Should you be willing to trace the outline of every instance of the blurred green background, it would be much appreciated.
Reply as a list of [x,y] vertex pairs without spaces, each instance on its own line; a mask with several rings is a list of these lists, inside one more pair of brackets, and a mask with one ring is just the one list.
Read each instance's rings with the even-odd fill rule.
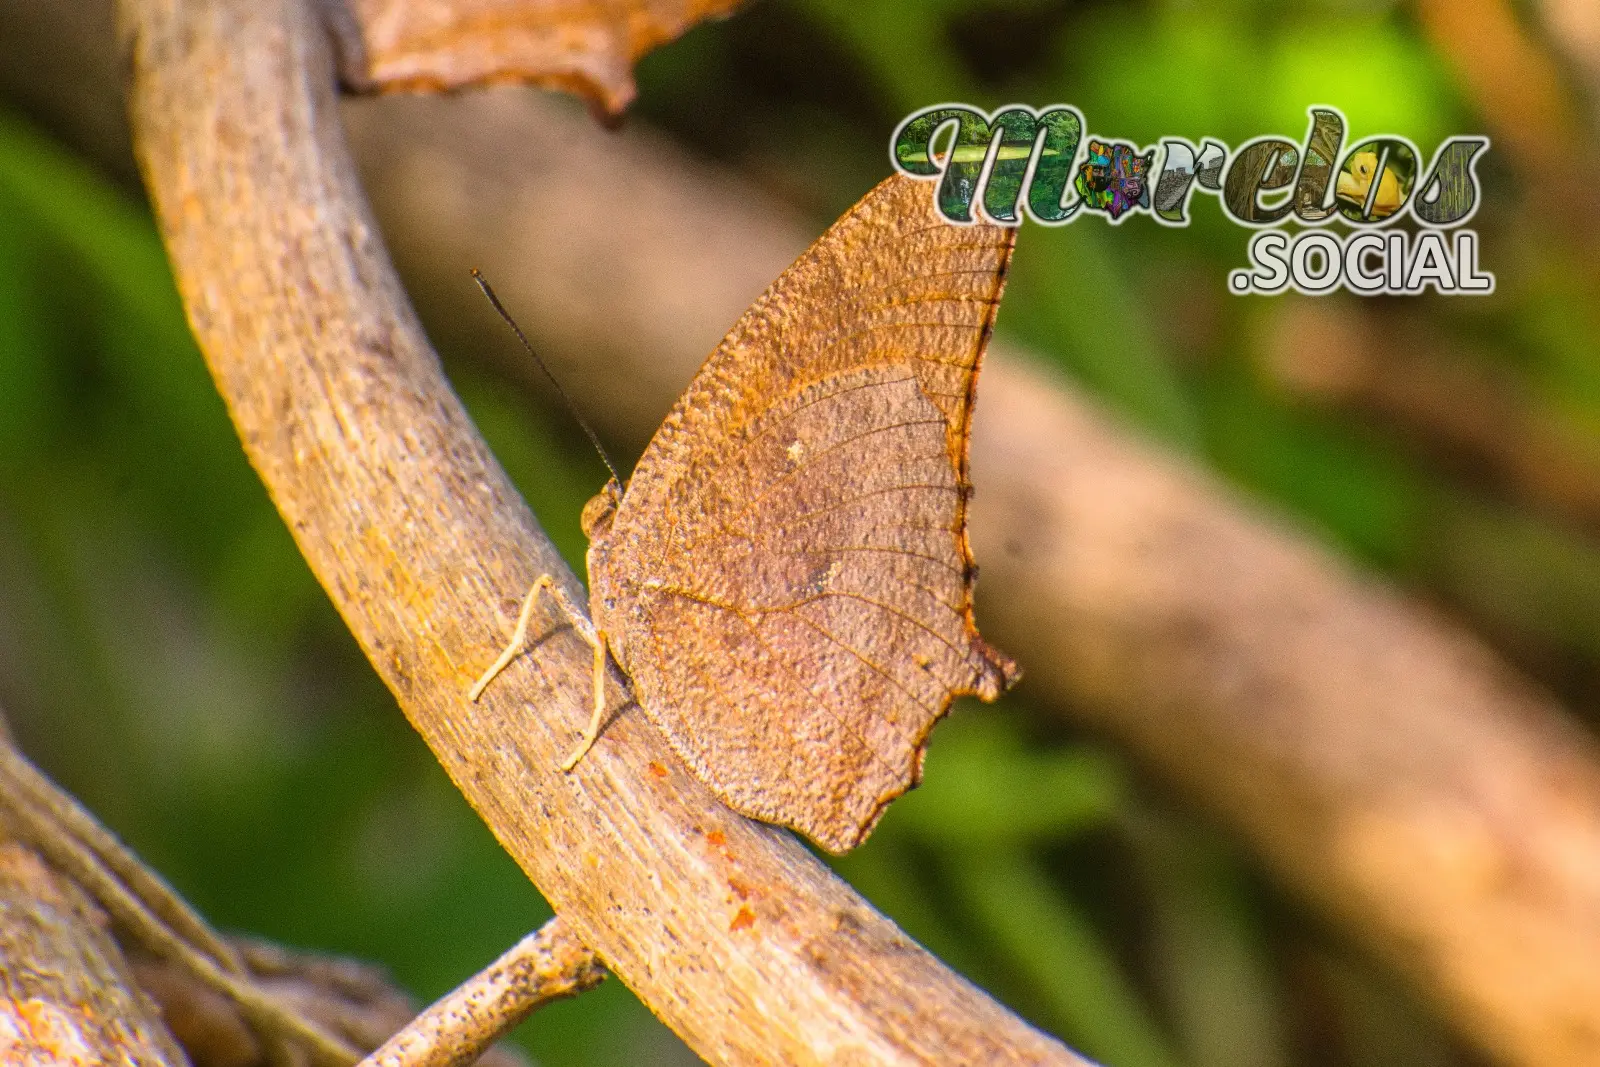
[[[1378,0],[1306,3],[1049,0],[761,0],[727,21],[698,28],[644,60],[634,117],[741,171],[824,225],[887,170],[887,136],[902,115],[932,102],[1076,104],[1092,131],[1151,145],[1166,135],[1238,143],[1269,132],[1300,140],[1313,102],[1342,107],[1354,138],[1398,132],[1430,153],[1449,134],[1490,132],[1497,142],[1483,163],[1483,266],[1499,276],[1492,298],[1234,298],[1225,289],[1249,237],[1202,194],[1184,231],[1137,218],[1113,230],[1097,217],[1023,234],[999,329],[1057,363],[1124,420],[1285,512],[1350,556],[1469,624],[1593,724],[1600,706],[1600,327],[1589,226],[1536,193],[1554,179],[1496,115],[1410,7]],[[367,665],[303,563],[245,459],[185,327],[149,213],[127,175],[98,170],[23,102],[0,103],[0,698],[27,752],[103,817],[220,925],[382,962],[415,994],[432,998],[484,964],[549,914],[543,902],[455,793]],[[1042,1027],[1115,1067],[1468,1064],[1478,1062],[1401,985],[1266,882],[1248,855],[1108,747],[1029,710],[1024,696],[992,709],[960,708],[934,738],[924,787],[892,808],[872,840],[837,868],[920,941]],[[604,475],[565,415],[505,389],[478,363],[446,353],[451,374],[491,443],[581,574],[577,511]],[[518,1037],[549,1065],[694,1062],[617,982],[599,991],[540,1012]],[[1584,114],[1579,77],[1557,63],[1563,93]]]

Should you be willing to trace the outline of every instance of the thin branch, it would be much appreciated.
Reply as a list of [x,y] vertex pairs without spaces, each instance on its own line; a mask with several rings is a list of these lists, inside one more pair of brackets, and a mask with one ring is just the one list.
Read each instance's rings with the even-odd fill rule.
[[586,719],[587,647],[550,613],[540,621],[550,636],[510,668],[480,704],[467,702],[464,690],[507,637],[521,592],[547,572],[576,598],[579,588],[472,427],[444,379],[389,265],[362,196],[338,125],[328,47],[315,16],[297,0],[126,0],[122,8],[131,54],[134,141],[191,322],[251,459],[307,559],[368,656],[452,778],[574,932],[701,1054],[716,1062],[1082,1062],[935,961],[837,879],[788,834],[735,817],[681,767],[640,714],[624,712],[573,774],[561,774],[558,763]]
[[244,973],[244,967],[235,950],[202,919],[166,882],[148,868],[74,798],[45,777],[6,738],[0,738],[0,788],[23,809],[20,813],[42,840],[62,841],[72,854],[60,857],[69,871],[117,883],[119,894],[125,895],[147,914],[146,922],[162,926],[193,949],[208,955],[216,966],[234,973]]
[[428,1008],[363,1061],[360,1067],[462,1067],[477,1061],[479,1054],[545,1003],[595,988],[606,974],[590,950],[579,942],[557,917],[529,935],[484,970]]

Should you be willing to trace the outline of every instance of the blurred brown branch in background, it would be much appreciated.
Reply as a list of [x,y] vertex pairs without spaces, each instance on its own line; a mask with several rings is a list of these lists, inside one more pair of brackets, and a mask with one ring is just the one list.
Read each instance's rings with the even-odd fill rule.
[[[1546,0],[1542,8],[1547,20],[1541,25],[1529,23],[1509,0],[1416,0],[1415,9],[1422,29],[1451,67],[1525,191],[1520,225],[1547,231],[1554,247],[1569,246],[1583,262],[1590,299],[1600,298],[1600,225],[1600,192],[1589,177],[1600,163],[1600,151],[1592,132],[1600,107],[1600,54],[1596,50],[1595,6],[1587,0]],[[1589,121],[1571,88],[1567,70],[1542,38],[1553,35],[1588,84],[1591,95]],[[1561,204],[1559,223],[1548,208]]]
[[1591,128],[1600,124],[1600,6],[1586,0],[1543,0],[1539,7],[1550,35],[1567,59],[1576,66],[1588,92],[1588,102],[1592,118]]
[[1556,59],[1536,40],[1531,28],[1521,23],[1509,0],[1417,0],[1416,9],[1422,26],[1456,70],[1490,126],[1493,137],[1510,152],[1524,178],[1551,192],[1573,193],[1580,180],[1576,168],[1571,165],[1574,151],[1584,147],[1584,122],[1564,86]]
[[571,929],[695,1049],[714,1062],[789,1063],[854,1058],[866,1062],[1081,1062],[917,948],[788,835],[735,817],[681,768],[643,717],[623,711],[573,774],[558,769],[585,718],[589,649],[554,613],[539,619],[540,639],[478,704],[464,690],[505,640],[521,594],[541,572],[578,587],[468,420],[419,328],[371,219],[338,125],[329,41],[305,2],[128,0],[120,9],[131,52],[131,112],[138,155],[190,321],[250,458],[307,560],[366,654],[457,785]]
[[1269,376],[1293,394],[1308,401],[1366,412],[1393,426],[1443,464],[1472,471],[1535,508],[1559,517],[1572,525],[1600,535],[1600,455],[1592,438],[1562,424],[1527,395],[1511,375],[1487,358],[1478,359],[1424,318],[1392,305],[1365,308],[1348,301],[1287,297],[1272,310],[1263,354]]
[[[981,386],[974,449],[973,537],[984,572],[978,615],[1030,668],[1024,692],[1115,736],[1240,832],[1278,876],[1337,916],[1372,950],[1415,979],[1463,1030],[1511,1063],[1581,1062],[1600,1053],[1600,758],[1566,713],[1458,627],[1357,575],[1307,538],[1244,505],[1222,486],[1118,432],[1058,382],[998,345]],[[804,231],[760,195],[646,135],[588,136],[582,118],[544,100],[500,95],[448,101],[396,100],[347,106],[376,207],[407,274],[441,332],[468,346],[461,322],[491,323],[457,279],[468,262],[489,270],[585,409],[626,439],[640,441],[745,300],[804,242]],[[487,333],[476,339],[485,351],[511,351]],[[631,383],[626,406],[613,399],[617,380]]]

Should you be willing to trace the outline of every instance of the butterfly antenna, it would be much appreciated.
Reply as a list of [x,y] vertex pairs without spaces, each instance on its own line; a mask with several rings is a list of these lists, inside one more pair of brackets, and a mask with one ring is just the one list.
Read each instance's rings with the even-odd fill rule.
[[505,308],[484,276],[477,268],[472,267],[471,275],[497,313],[508,325],[528,353],[550,381],[573,417],[586,434],[613,478],[619,486],[624,483],[616,467],[603,447],[597,435],[584,419],[576,405],[533,347],[521,329]]

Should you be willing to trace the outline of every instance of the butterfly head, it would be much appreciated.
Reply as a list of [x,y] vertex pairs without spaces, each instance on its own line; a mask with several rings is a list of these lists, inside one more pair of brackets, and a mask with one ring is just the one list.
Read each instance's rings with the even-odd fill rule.
[[608,533],[623,491],[617,479],[611,478],[603,489],[588,501],[582,512],[580,521],[583,534],[592,542],[603,537]]

